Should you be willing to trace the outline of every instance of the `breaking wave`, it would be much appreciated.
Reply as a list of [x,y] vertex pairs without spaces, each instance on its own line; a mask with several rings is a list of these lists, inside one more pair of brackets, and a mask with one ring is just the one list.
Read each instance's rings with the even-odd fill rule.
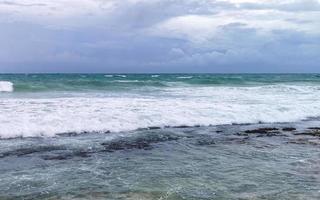
[[14,87],[12,82],[6,81],[0,81],[0,92],[12,92],[14,91]]
[[[146,94],[144,93],[131,96],[124,92],[113,96],[101,96],[89,93],[84,96],[64,97],[52,98],[43,96],[39,98],[0,98],[0,138],[46,136],[50,137],[60,133],[74,132],[78,133],[85,132],[104,132],[109,131],[116,132],[136,130],[140,128],[174,126],[215,125],[237,123],[278,122],[291,122],[305,119],[320,116],[320,86],[305,86],[274,85],[270,86],[244,87],[171,87]],[[12,85],[8,83],[1,83],[1,89],[9,91]]]

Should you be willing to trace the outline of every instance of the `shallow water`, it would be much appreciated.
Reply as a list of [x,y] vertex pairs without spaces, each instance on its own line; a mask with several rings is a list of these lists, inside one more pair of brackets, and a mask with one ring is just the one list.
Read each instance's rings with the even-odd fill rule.
[[[116,133],[84,133],[79,135],[67,134],[49,138],[19,138],[0,141],[0,199],[149,199],[195,199],[320,199],[320,137],[304,134],[310,131],[308,127],[320,126],[318,119],[296,123],[268,124],[236,125],[228,125],[205,127],[181,127],[160,129],[156,127],[136,131]],[[274,127],[280,130],[259,133],[259,131],[247,132],[262,127]],[[285,127],[294,127],[298,130],[281,131]]]

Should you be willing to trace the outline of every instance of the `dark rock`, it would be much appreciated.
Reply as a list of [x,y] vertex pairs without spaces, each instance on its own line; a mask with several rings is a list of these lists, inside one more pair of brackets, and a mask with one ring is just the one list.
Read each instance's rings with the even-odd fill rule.
[[211,145],[215,145],[216,143],[217,142],[213,139],[202,139],[204,140],[199,140],[197,141],[197,145],[204,146]]
[[165,135],[148,135],[144,137],[134,138],[125,138],[118,140],[107,142],[100,144],[105,147],[105,151],[110,152],[118,151],[121,150],[140,149],[147,150],[151,150],[153,147],[150,145],[157,143],[168,141],[178,140],[180,138],[177,136],[167,134]]
[[180,126],[173,126],[173,128],[192,128],[192,126],[182,125]]
[[[86,135],[94,133],[99,133],[97,132],[92,132],[85,131],[81,132],[69,132],[56,134],[59,136],[72,137],[77,136]],[[109,131],[106,131],[102,133],[107,134],[111,132]]]
[[234,135],[241,136],[249,136],[249,134],[247,133],[237,133]]
[[48,156],[48,155],[40,157],[44,160],[67,160],[72,158],[72,156],[68,154],[66,155],[56,155]]
[[229,139],[225,140],[225,144],[245,144],[249,142],[247,141],[251,138],[247,137],[242,137],[244,138],[227,138]]
[[280,132],[270,132],[266,133],[262,133],[256,136],[259,137],[267,137],[280,136],[279,133]]
[[294,135],[304,135],[311,136],[320,137],[320,130],[316,130],[314,129],[311,131],[301,133],[297,133]]
[[297,128],[290,127],[289,127],[282,128],[283,131],[288,132],[295,131],[296,129]]
[[112,142],[109,144],[101,144],[105,146],[105,150],[108,152],[119,151],[119,150],[134,149],[141,149],[148,150],[152,149],[151,144],[141,139],[137,139],[139,140],[131,141],[120,141]]
[[75,151],[77,152],[69,153],[62,154],[56,155],[48,155],[42,156],[42,159],[47,160],[66,160],[71,159],[77,157],[85,158],[90,157],[89,152],[81,151]]
[[246,130],[245,133],[252,134],[262,134],[275,133],[279,133],[278,129],[279,130],[280,129],[274,128],[261,128],[257,129],[251,130]]
[[250,125],[252,123],[231,123],[231,125],[237,126],[241,125],[242,126]]
[[65,148],[60,146],[34,146],[36,147],[24,148],[18,149],[1,153],[0,154],[0,158],[2,158],[10,156],[18,156],[18,157],[27,155],[35,153],[49,152],[54,151],[61,150],[65,150]]
[[249,137],[241,137],[243,138],[235,137],[228,137],[224,138],[203,138],[199,140],[198,140],[196,144],[202,146],[207,146],[219,144],[244,144],[248,142]]
[[307,145],[320,145],[320,141],[318,140],[310,140],[306,138],[301,138],[294,140],[290,140],[290,141],[286,143],[292,144]]
[[149,130],[156,130],[161,129],[161,127],[148,127]]
[[81,151],[77,151],[72,154],[72,155],[76,157],[79,157],[86,158],[91,156],[89,154],[93,152]]

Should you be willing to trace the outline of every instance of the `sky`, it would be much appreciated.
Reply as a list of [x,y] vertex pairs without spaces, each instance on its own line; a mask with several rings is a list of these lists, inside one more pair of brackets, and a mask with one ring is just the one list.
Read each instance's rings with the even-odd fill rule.
[[120,73],[151,73],[155,72],[176,73],[198,72],[203,73],[261,73],[320,72],[320,0],[53,0],[0,0],[0,73],[68,72],[91,73],[107,72]]

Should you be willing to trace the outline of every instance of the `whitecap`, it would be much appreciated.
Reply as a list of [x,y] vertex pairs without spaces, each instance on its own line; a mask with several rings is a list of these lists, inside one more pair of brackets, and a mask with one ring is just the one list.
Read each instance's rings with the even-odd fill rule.
[[111,82],[125,83],[132,83],[141,82],[138,80],[116,80]]
[[12,82],[6,81],[0,81],[0,92],[12,92],[14,91],[14,87]]
[[272,87],[268,86],[248,87],[169,87],[154,93],[132,95],[118,93],[114,96],[99,97],[86,94],[89,96],[51,98],[47,97],[39,98],[0,98],[0,137],[5,138],[15,137],[46,136],[53,136],[59,133],[74,132],[103,132],[107,130],[114,132],[129,131],[137,129],[155,126],[160,127],[185,125],[189,126],[198,125],[216,125],[238,123],[251,123],[264,122],[268,123],[277,122],[292,122],[314,117],[320,116],[320,91],[317,86],[297,86],[292,90],[293,86],[280,85]]
[[192,76],[181,76],[176,78],[180,79],[190,79],[194,77]]

